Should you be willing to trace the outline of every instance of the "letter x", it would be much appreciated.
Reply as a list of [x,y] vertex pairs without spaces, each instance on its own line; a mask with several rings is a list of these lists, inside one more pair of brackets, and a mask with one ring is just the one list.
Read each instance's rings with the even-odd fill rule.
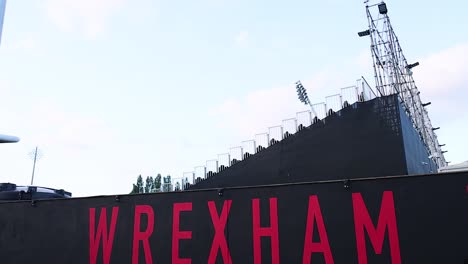
[[230,254],[226,240],[224,232],[232,202],[232,200],[226,200],[223,205],[223,206],[220,218],[217,212],[216,205],[214,201],[209,201],[208,204],[209,209],[215,231],[215,235],[213,241],[208,261],[208,264],[215,264],[217,255],[219,248],[221,252],[224,263],[232,263]]

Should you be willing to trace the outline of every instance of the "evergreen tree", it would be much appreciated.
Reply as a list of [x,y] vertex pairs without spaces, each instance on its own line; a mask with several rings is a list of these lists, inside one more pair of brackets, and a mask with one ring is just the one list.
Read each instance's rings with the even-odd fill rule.
[[143,179],[141,175],[142,174],[140,174],[137,179],[137,183],[136,184],[138,191],[137,193],[144,193],[144,186]]
[[154,180],[152,176],[150,176],[148,181],[149,187],[149,189],[148,187],[150,193],[154,193],[154,188],[155,190],[154,184]]
[[[171,176],[163,177],[159,174],[153,178],[152,176],[147,176],[145,180],[144,181],[141,175],[141,173],[137,178],[136,184],[132,184],[132,191],[129,193],[131,194],[152,193],[164,191],[171,191],[170,184],[168,184],[168,186],[162,184],[162,180],[167,181],[167,179],[170,183]],[[162,190],[167,187],[169,187],[168,190]]]
[[131,190],[130,194],[137,194],[138,192],[138,188],[136,184],[133,184],[132,191]]
[[145,193],[149,193],[153,192],[154,186],[153,188],[154,181],[152,176],[148,176],[146,179],[146,183],[144,188],[145,192]]
[[169,175],[167,175],[164,179],[163,192],[168,192],[172,191],[173,186],[172,185],[171,180],[171,176]]
[[154,179],[154,192],[160,192],[161,190],[161,178],[162,178],[161,174],[158,174]]

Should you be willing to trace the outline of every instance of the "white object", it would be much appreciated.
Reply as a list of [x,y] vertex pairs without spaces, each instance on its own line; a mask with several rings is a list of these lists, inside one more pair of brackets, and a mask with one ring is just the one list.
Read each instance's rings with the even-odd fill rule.
[[466,161],[461,163],[452,165],[439,168],[439,172],[453,172],[464,171],[468,171],[468,161]]

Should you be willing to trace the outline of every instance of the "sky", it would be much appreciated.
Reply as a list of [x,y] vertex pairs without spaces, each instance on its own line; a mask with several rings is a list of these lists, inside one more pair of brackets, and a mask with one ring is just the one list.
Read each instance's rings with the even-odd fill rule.
[[[353,85],[362,76],[374,84],[368,38],[359,38],[356,33],[368,28],[363,1],[337,0],[324,1],[296,0],[282,1],[244,0],[8,0],[0,49],[0,133],[21,137],[20,143],[0,145],[0,182],[30,184],[33,162],[29,154],[37,145],[43,154],[36,164],[34,184],[67,190],[78,196],[129,193],[137,176],[169,175],[179,177],[247,140],[308,108],[297,100],[294,84],[299,79],[307,89],[312,102],[323,102],[325,96],[338,93],[342,87]],[[387,2],[392,24],[409,62],[420,61],[420,66],[414,68],[414,77],[423,100],[432,102],[428,109],[434,127],[441,126],[437,133],[440,143],[446,144],[446,159],[453,164],[467,160],[468,108],[468,18],[465,14],[468,2],[457,0],[442,4],[434,0],[392,1]]]

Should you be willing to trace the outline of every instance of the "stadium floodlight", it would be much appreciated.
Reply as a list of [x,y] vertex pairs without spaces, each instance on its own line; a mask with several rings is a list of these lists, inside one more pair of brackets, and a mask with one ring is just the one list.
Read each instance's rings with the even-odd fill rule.
[[360,37],[369,36],[370,34],[370,30],[369,29],[364,31],[358,32],[358,36]]
[[422,106],[425,107],[431,104],[431,102],[427,102],[429,103],[423,103]]
[[407,69],[411,69],[417,66],[419,66],[419,62],[415,62],[415,63],[407,65],[406,67]]
[[379,13],[382,14],[387,14],[388,12],[388,10],[386,4],[383,2],[378,5]]
[[310,100],[307,94],[307,92],[305,88],[300,81],[297,81],[296,84],[296,88],[298,95],[298,99],[303,103],[310,106],[311,110],[315,117],[317,117],[316,111],[315,110],[310,102]]
[[296,81],[296,88],[298,95],[298,99],[303,103],[307,105],[310,104],[310,101],[307,94],[306,90],[299,80],[297,83]]

